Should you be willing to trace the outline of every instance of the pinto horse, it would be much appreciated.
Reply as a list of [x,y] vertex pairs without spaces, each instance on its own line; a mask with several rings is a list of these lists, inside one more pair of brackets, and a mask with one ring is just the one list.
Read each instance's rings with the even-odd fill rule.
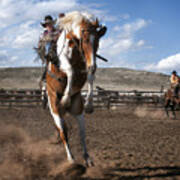
[[[81,95],[81,90],[86,82],[88,82],[89,86],[87,97],[85,102],[85,106],[89,112],[92,111],[92,95],[93,86],[94,74],[96,70],[96,53],[98,49],[99,43],[100,38],[104,35],[106,31],[106,27],[100,26],[98,19],[94,19],[92,15],[86,13],[76,12],[70,12],[65,15],[61,20],[61,26],[62,32],[57,41],[57,49],[58,61],[52,61],[52,60],[48,62],[46,77],[46,86],[49,108],[54,120],[55,124],[65,148],[67,155],[67,160],[73,163],[74,159],[68,143],[67,130],[64,119],[66,111],[76,118],[78,122],[80,130],[80,138],[84,154],[84,159],[87,166],[94,165],[87,151],[85,140],[85,135],[84,108],[84,101]],[[67,104],[62,101],[68,101]]]

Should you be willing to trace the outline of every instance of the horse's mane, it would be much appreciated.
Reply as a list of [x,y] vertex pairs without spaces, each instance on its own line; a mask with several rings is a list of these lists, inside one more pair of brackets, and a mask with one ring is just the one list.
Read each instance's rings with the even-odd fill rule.
[[73,27],[80,25],[83,22],[91,23],[95,21],[96,21],[96,19],[93,15],[86,12],[74,11],[72,12],[66,13],[66,15],[65,16],[61,18],[60,23],[61,21],[60,26],[60,27],[68,31],[70,31],[74,28]]

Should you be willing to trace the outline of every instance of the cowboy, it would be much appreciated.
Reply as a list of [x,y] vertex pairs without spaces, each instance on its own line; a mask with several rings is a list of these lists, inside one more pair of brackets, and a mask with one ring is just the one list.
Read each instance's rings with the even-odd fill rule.
[[[53,20],[52,16],[48,15],[46,17],[45,15],[44,21],[40,24],[44,27],[44,31],[40,36],[38,44],[38,52],[39,56],[41,59],[43,63],[47,63],[47,61],[53,61],[51,62],[56,63],[58,62],[58,58],[56,52],[56,42],[61,32],[61,30],[60,30],[55,27],[56,21],[57,20]],[[45,83],[47,68],[45,65],[45,70],[43,74],[40,82],[40,86],[42,86],[42,83]],[[61,15],[61,17],[63,16],[61,13],[59,16]]]
[[52,20],[54,19],[49,15],[47,15],[46,17],[45,15],[44,22],[41,22],[41,25],[45,28],[43,33],[40,36],[38,44],[38,48],[42,48],[43,47],[45,48],[45,58],[47,58],[46,56],[49,55],[49,51],[52,43],[57,41],[57,39],[59,35],[60,31],[55,28],[55,26],[56,20]]
[[171,84],[171,88],[173,89],[173,96],[177,98],[178,97],[179,87],[179,80],[180,82],[179,76],[178,76],[176,71],[174,70],[171,74],[170,80]]
[[[56,20],[53,20],[52,16],[48,15],[46,17],[45,15],[44,21],[40,23],[44,28],[44,30],[42,34],[40,36],[38,44],[38,48],[35,48],[35,49],[43,63],[46,63],[45,68],[40,81],[39,84],[41,89],[44,90],[46,89],[46,81],[47,65],[49,61],[53,61],[51,62],[56,63],[58,62],[58,58],[56,52],[56,42],[61,32],[60,30],[55,28]],[[47,101],[46,95],[44,93],[43,98],[44,98],[43,105],[44,109],[46,107]]]

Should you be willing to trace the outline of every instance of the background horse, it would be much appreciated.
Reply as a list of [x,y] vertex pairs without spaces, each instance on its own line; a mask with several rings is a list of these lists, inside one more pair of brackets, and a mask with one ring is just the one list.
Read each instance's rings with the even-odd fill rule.
[[[88,102],[92,100],[92,88],[95,70],[96,70],[96,53],[99,45],[99,41],[101,37],[105,34],[107,28],[100,26],[98,20],[93,18],[93,16],[87,13],[72,12],[65,15],[61,20],[61,26],[62,32],[57,42],[57,46],[58,62],[52,61],[48,62],[48,68],[46,76],[47,85],[47,92],[49,108],[54,120],[57,129],[59,133],[66,150],[68,161],[73,162],[74,160],[68,144],[67,129],[65,125],[64,117],[67,111],[68,112],[77,119],[79,125],[80,131],[80,138],[84,153],[84,158],[87,165],[89,166],[93,164],[88,154],[85,141],[85,128],[83,110],[84,112],[84,103],[83,99],[81,95],[81,89],[87,80],[89,84],[89,90],[85,105],[89,106],[93,102]],[[62,98],[67,95],[70,100],[70,104],[67,106],[62,103]],[[68,72],[72,79],[69,80]],[[67,92],[70,94],[65,94]]]
[[169,117],[169,113],[168,109],[170,108],[174,119],[176,119],[176,115],[175,111],[178,105],[179,107],[180,103],[180,98],[178,98],[174,97],[173,89],[171,88],[172,89],[168,89],[164,96],[165,96],[165,103],[164,105],[167,116]]

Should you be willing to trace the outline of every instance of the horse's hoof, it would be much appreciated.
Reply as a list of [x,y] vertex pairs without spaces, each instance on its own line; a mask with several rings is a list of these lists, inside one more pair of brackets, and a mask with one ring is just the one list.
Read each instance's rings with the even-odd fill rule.
[[88,106],[86,107],[85,108],[85,113],[90,114],[94,112],[94,108],[89,106]]
[[84,155],[84,159],[87,167],[91,167],[95,165],[94,164],[93,161],[87,153],[85,154]]
[[75,162],[73,158],[69,158],[71,159],[68,159],[69,164],[74,164]]
[[74,163],[72,164],[68,164],[66,165],[65,163],[64,168],[63,166],[61,170],[63,177],[64,178],[57,178],[60,179],[70,179],[68,180],[73,179],[82,179],[81,177],[86,171],[86,167],[80,164]]
[[89,167],[93,167],[94,165],[93,161],[89,158],[86,160],[86,166]]

